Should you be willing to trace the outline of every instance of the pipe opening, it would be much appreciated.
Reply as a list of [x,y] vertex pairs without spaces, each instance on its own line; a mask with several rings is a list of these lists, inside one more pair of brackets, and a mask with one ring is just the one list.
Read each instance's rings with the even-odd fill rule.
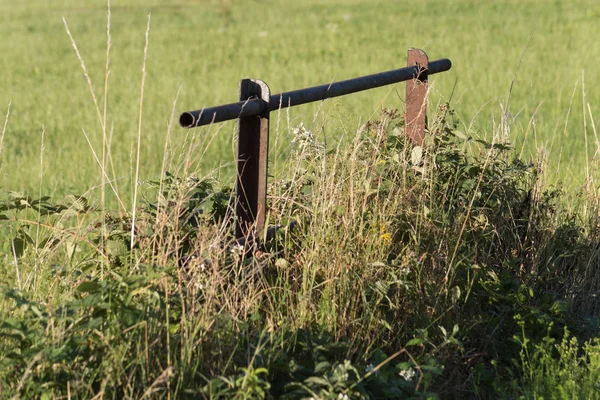
[[185,112],[180,115],[179,121],[180,125],[184,128],[189,128],[194,126],[195,120],[194,116],[189,112]]

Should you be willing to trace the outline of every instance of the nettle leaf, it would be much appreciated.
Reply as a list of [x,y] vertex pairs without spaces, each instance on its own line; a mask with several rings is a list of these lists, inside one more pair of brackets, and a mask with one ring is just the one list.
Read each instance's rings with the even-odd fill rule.
[[169,331],[171,334],[175,334],[179,332],[180,328],[180,324],[171,323],[170,325],[169,323]]
[[308,196],[312,194],[313,193],[313,189],[312,185],[304,185],[301,190],[301,193],[306,196]]
[[24,253],[26,247],[26,243],[23,239],[19,238],[15,238],[13,239],[12,240],[12,247],[14,255],[17,259],[22,257]]
[[440,326],[437,327],[441,330],[441,331],[445,339],[446,338],[448,337],[447,331],[444,327],[440,325]]
[[73,194],[66,196],[65,201],[69,207],[73,210],[77,212],[84,212],[89,211],[89,203],[87,199],[83,196],[71,195]]
[[411,155],[411,161],[413,165],[417,166],[421,164],[423,157],[423,148],[419,146],[415,146],[412,150]]
[[422,345],[424,343],[423,339],[419,338],[413,338],[407,343],[405,347],[416,346]]
[[106,315],[106,309],[110,306],[104,301],[102,293],[94,292],[90,293],[77,304],[78,307],[82,309],[94,309],[96,313],[94,315],[95,317],[104,316]]
[[329,369],[331,366],[331,364],[330,363],[326,361],[322,361],[317,364],[314,369],[315,373],[322,373]]
[[93,281],[82,282],[77,288],[77,291],[81,293],[93,293],[98,291],[102,286],[99,282]]
[[379,280],[373,286],[374,291],[382,298],[386,296],[389,291],[390,287],[389,283],[385,281]]
[[465,141],[470,139],[470,137],[466,135],[466,134],[461,131],[457,130],[454,130],[450,132],[455,136],[460,139],[465,140]]
[[35,241],[34,240],[25,230],[21,229],[19,229],[18,233],[21,239],[25,240],[27,242],[32,245],[35,245]]
[[455,304],[460,300],[461,294],[461,290],[459,286],[456,286],[451,289],[451,300],[453,304]]
[[313,384],[317,385],[326,386],[326,387],[330,385],[330,382],[323,378],[314,376],[307,378],[304,382],[307,384]]
[[74,256],[77,250],[78,251],[79,250],[76,241],[72,239],[70,239],[65,241],[65,244],[68,258],[72,260]]
[[107,251],[110,256],[115,257],[126,255],[129,251],[128,247],[124,241],[117,238],[117,240],[109,240],[107,244]]
[[26,195],[20,192],[15,191],[11,191],[7,194],[9,194],[9,197],[15,200],[16,200],[28,197]]
[[42,238],[39,242],[38,247],[41,249],[48,248],[52,248],[60,244],[60,240],[58,238],[54,237],[48,237],[46,238]]

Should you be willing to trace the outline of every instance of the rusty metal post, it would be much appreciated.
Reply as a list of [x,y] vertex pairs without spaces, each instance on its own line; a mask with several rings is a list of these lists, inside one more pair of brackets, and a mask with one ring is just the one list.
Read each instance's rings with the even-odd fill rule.
[[412,48],[408,50],[408,67],[418,65],[418,73],[412,80],[408,80],[406,84],[405,132],[414,144],[422,146],[424,141],[426,120],[427,95],[428,85],[428,74],[429,62],[427,54],[422,50]]
[[[264,230],[266,215],[266,205],[269,129],[269,107],[264,107],[261,114],[238,118],[238,149],[236,199],[236,228],[235,233],[236,239],[246,238],[252,241],[262,236]],[[255,99],[260,99],[268,105],[270,100],[270,89],[263,81],[257,80],[245,79],[240,82],[240,101]]]

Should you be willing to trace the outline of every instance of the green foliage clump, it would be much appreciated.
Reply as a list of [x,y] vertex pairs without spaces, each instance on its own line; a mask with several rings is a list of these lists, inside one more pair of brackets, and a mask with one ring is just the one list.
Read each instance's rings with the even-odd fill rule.
[[[519,391],[524,393],[527,398],[544,398],[567,399],[577,398],[594,399],[600,398],[600,343],[597,338],[581,343],[565,328],[563,338],[557,341],[550,332],[542,341],[532,343],[524,329],[521,336],[514,338],[521,346],[520,358],[515,362],[522,371],[522,375],[519,381]],[[520,326],[524,327],[522,321]]]
[[[562,189],[545,187],[543,168],[516,158],[509,143],[496,139],[489,143],[458,131],[452,111],[444,104],[430,123],[425,143],[418,147],[406,141],[398,111],[387,110],[357,132],[350,145],[329,150],[311,129],[302,125],[293,131],[291,162],[269,185],[269,218],[283,227],[257,245],[233,242],[232,191],[211,179],[168,174],[148,184],[135,222],[128,213],[105,214],[82,196],[71,196],[56,204],[47,196],[37,200],[18,193],[7,194],[0,211],[5,241],[0,316],[0,389],[10,396],[33,397],[201,398],[372,399],[459,397],[546,396],[552,391],[591,394],[599,365],[595,341],[582,345],[570,337],[586,340],[597,334],[597,233],[597,202],[583,193],[579,200],[587,212],[565,206]],[[560,372],[568,367],[574,371],[572,376]]]

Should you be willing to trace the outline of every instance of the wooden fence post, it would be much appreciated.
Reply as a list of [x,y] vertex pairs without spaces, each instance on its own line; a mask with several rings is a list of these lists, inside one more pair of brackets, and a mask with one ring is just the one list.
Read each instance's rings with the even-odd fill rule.
[[240,82],[240,102],[258,98],[266,102],[263,112],[259,114],[239,118],[238,127],[238,149],[236,199],[236,213],[237,217],[235,235],[237,239],[245,238],[253,241],[263,235],[265,226],[268,158],[269,128],[269,115],[270,89],[263,81],[257,80],[245,79]]
[[424,141],[426,121],[427,93],[428,87],[428,74],[429,62],[427,54],[422,50],[412,48],[408,50],[408,66],[418,65],[420,71],[412,80],[408,80],[406,84],[405,133],[412,141],[416,145],[422,146]]

